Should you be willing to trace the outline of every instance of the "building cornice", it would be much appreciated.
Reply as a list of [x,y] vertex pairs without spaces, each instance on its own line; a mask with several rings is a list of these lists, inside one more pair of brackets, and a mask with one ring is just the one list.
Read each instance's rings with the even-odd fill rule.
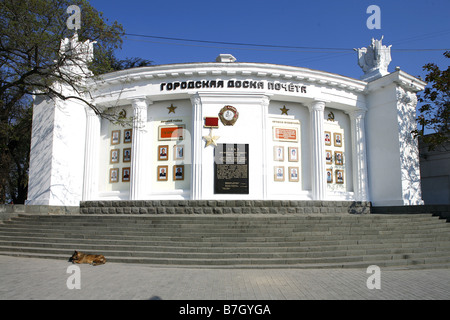
[[368,83],[366,91],[368,93],[372,92],[393,84],[402,88],[406,91],[415,93],[424,90],[427,83],[401,70],[398,70],[394,72]]
[[306,85],[312,85],[320,87],[329,87],[361,94],[366,88],[367,82],[336,74],[306,68],[287,66],[270,64],[252,63],[222,63],[212,62],[210,63],[199,63],[177,64],[164,65],[143,67],[130,69],[109,73],[93,79],[93,85],[101,91],[101,89],[112,85],[129,85],[147,81],[169,81],[172,79],[196,79],[210,77],[227,78],[248,78],[284,82],[300,82]]

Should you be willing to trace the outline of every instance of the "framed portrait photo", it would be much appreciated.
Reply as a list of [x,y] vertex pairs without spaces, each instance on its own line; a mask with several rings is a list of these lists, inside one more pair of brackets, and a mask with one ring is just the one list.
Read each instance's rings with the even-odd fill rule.
[[326,164],[332,164],[332,151],[330,150],[325,150],[325,154]]
[[298,182],[299,180],[299,167],[290,167],[288,168],[289,174],[289,181],[292,182]]
[[130,162],[131,160],[131,148],[127,148],[123,149],[123,162]]
[[117,183],[119,180],[119,169],[117,168],[111,168],[110,171],[109,178],[109,182],[112,183]]
[[331,169],[326,169],[326,175],[327,183],[332,183],[333,181],[333,170]]
[[120,149],[112,149],[110,152],[110,164],[119,163],[120,159]]
[[344,182],[344,171],[342,170],[335,170],[336,178],[336,183],[339,184],[343,184]]
[[284,147],[282,146],[274,146],[274,161],[284,161]]
[[157,181],[168,181],[168,166],[166,165],[162,165],[164,166],[158,166],[157,169]]
[[335,154],[335,164],[338,165],[343,165],[343,152],[339,151],[335,151],[334,156]]
[[131,143],[132,141],[132,129],[125,129],[124,132],[124,141],[122,142],[127,143]]
[[275,166],[274,169],[274,181],[283,181],[285,180],[284,173],[284,167],[282,166]]
[[184,180],[184,165],[174,165],[173,168],[173,180],[175,181],[179,181]]
[[122,182],[129,182],[130,180],[130,167],[126,167],[122,169]]
[[340,133],[334,133],[334,146],[337,147],[342,147],[342,134]]
[[175,145],[173,148],[173,160],[183,160],[184,158],[184,145]]
[[161,161],[165,161],[169,159],[168,145],[159,145],[158,148],[157,153],[158,151],[158,160]]
[[111,134],[111,145],[116,145],[120,143],[120,135],[121,131],[119,130],[113,130]]
[[288,161],[291,162],[298,162],[299,160],[298,147],[288,147]]
[[327,131],[325,131],[324,136],[325,141],[325,145],[330,146],[332,145],[331,141],[332,137],[331,132]]

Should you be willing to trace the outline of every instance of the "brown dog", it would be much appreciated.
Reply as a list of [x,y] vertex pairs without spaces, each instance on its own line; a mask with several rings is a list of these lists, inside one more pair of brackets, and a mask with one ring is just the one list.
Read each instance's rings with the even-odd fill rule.
[[106,262],[106,258],[102,255],[85,254],[81,252],[75,251],[70,260],[74,263],[79,263],[77,264],[86,263],[91,264],[94,266],[107,263]]

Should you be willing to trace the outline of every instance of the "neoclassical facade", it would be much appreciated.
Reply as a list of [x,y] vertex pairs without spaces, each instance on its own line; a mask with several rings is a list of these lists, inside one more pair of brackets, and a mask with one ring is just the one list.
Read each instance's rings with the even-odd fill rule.
[[365,72],[361,80],[326,72],[297,67],[258,63],[237,62],[233,56],[222,54],[214,62],[161,65],[130,69],[107,74],[98,79],[86,79],[90,92],[89,101],[104,112],[120,114],[123,123],[113,122],[100,116],[89,107],[77,100],[60,101],[36,98],[34,107],[28,204],[75,205],[87,200],[229,199],[270,200],[274,199],[371,201],[375,205],[411,205],[422,204],[418,147],[411,133],[415,126],[416,93],[427,84],[399,69],[388,74],[385,58],[376,56],[382,42],[375,40],[370,46],[358,52],[358,62]]

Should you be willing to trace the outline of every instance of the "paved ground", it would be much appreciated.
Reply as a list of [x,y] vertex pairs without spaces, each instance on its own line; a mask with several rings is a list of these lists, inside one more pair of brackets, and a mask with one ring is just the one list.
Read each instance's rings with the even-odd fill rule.
[[[313,270],[291,269],[218,269],[158,267],[148,265],[109,263],[100,266],[76,265],[60,260],[41,259],[0,256],[0,300],[11,300],[51,299],[56,300],[79,299],[92,300],[100,299],[179,300],[319,300],[375,300],[384,299],[395,300],[450,299],[450,269],[412,270],[381,270],[380,279],[381,289],[367,289],[367,279],[374,275],[365,269],[321,269]],[[75,284],[75,275],[79,275],[80,289],[69,289],[66,283]],[[79,266],[79,272],[70,271],[70,266]]]

